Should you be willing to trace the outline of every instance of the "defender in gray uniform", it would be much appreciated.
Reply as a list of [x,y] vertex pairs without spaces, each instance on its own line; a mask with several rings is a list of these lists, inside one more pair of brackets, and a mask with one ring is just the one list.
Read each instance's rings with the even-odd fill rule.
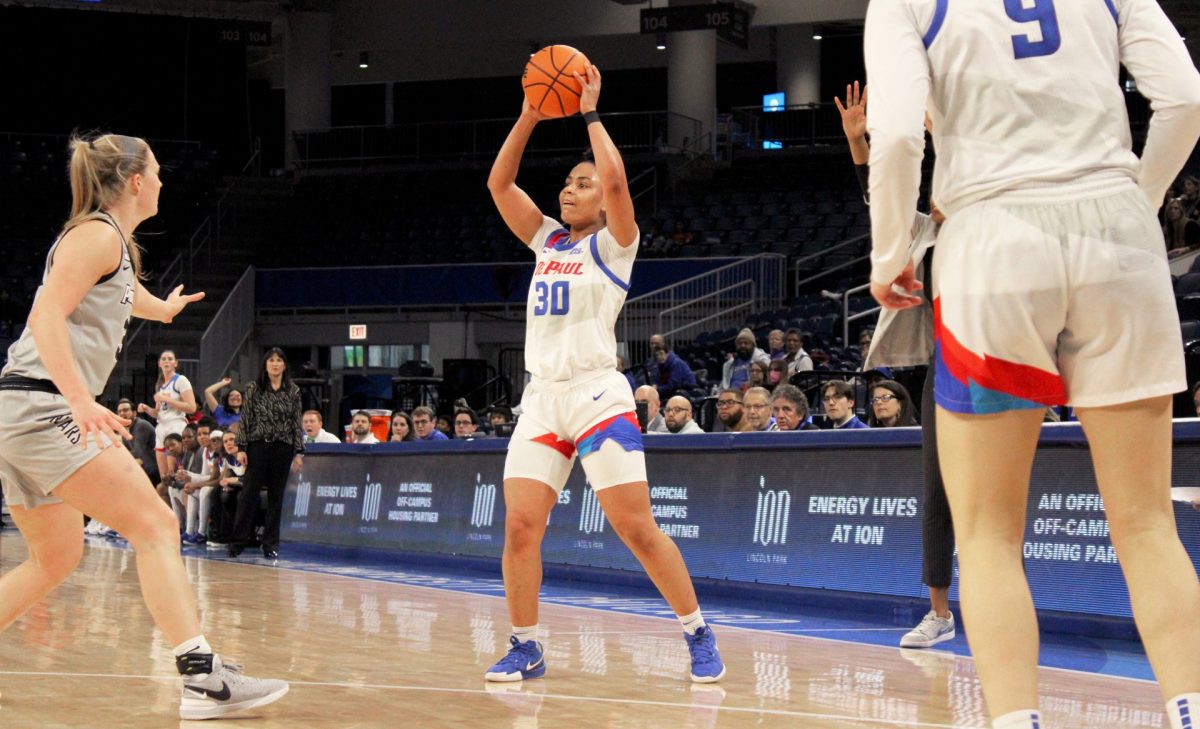
[[143,595],[157,626],[172,644],[184,686],[179,716],[184,719],[209,719],[275,702],[288,691],[287,682],[250,678],[215,654],[202,634],[196,604],[180,558],[177,521],[121,442],[130,438],[126,422],[96,402],[112,372],[132,316],[168,323],[188,304],[204,297],[202,293],[184,295],[180,285],[164,300],[151,295],[139,282],[140,250],[130,235],[142,221],[156,214],[161,183],[158,163],[145,141],[127,136],[107,135],[71,141],[72,216],[50,250],[25,331],[9,350],[8,363],[0,374],[0,480],[14,520],[29,547],[30,560],[0,578],[0,630],[4,630],[71,574],[83,553],[83,512],[119,530],[136,550]]

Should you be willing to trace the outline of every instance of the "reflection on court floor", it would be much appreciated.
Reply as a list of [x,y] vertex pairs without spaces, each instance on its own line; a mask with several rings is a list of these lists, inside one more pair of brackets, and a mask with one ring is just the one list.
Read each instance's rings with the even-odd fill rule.
[[[438,574],[416,569],[351,566],[309,558],[271,565],[189,557],[187,567],[203,608],[205,632],[218,650],[246,663],[252,673],[289,679],[293,690],[283,702],[259,711],[254,722],[212,721],[205,726],[317,727],[478,726],[529,729],[775,727],[984,727],[984,707],[971,659],[955,652],[903,650],[893,647],[902,628],[851,615],[839,620],[718,605],[705,606],[730,672],[720,684],[694,685],[687,680],[688,654],[677,623],[661,600],[596,585],[548,586],[541,617],[549,669],[546,679],[517,684],[487,684],[481,676],[506,646],[509,624],[498,579]],[[49,599],[0,636],[0,727],[158,727],[174,725],[180,693],[170,649],[154,628],[141,601],[132,551],[103,541],[89,546],[79,572]],[[1159,727],[1165,723],[1157,688],[1145,680],[1047,668],[1042,675],[1046,724],[1053,727]],[[0,569],[11,570],[25,557],[25,547],[14,531],[0,534]],[[948,646],[962,652],[961,637]]]

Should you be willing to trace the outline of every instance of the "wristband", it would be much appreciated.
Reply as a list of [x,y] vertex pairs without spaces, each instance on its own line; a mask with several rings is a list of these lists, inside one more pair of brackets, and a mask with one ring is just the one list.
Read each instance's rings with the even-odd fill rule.
[[583,113],[583,117],[587,125],[594,123],[599,123],[601,120],[599,114],[595,110]]

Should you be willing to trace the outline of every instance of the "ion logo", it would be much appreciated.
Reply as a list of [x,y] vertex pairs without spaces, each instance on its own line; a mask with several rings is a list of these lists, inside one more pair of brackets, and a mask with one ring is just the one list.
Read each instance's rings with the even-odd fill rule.
[[309,508],[312,484],[309,482],[301,480],[298,484],[296,494],[296,498],[294,506],[294,516],[299,517],[307,517]]
[[367,477],[367,483],[364,492],[364,496],[361,516],[363,521],[376,521],[379,517],[382,491],[382,487],[380,483],[374,483],[370,482],[370,475],[368,472]]
[[492,483],[483,483],[481,474],[477,473],[473,504],[470,522],[471,527],[481,528],[493,526],[495,504],[496,498],[496,485]]
[[773,544],[786,544],[791,497],[787,490],[765,490],[765,477],[760,476],[760,485],[755,522],[753,543],[765,546]]
[[579,527],[580,531],[587,534],[600,533],[604,531],[604,514],[601,508],[593,490],[585,483],[582,500]]

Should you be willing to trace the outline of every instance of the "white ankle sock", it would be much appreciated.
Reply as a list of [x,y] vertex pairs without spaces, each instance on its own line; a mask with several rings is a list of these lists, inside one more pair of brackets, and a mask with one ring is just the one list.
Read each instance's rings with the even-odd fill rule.
[[1200,729],[1200,693],[1185,693],[1170,699],[1166,704],[1167,712],[1172,729]]
[[699,608],[696,611],[688,615],[677,616],[686,633],[690,635],[694,635],[697,629],[707,626]]
[[1040,718],[1039,710],[1020,710],[1004,715],[993,720],[993,729],[1042,729]]
[[531,626],[524,627],[512,626],[512,635],[518,639],[522,643],[532,640],[537,642],[539,625],[535,623]]
[[212,654],[213,650],[203,635],[199,635],[175,647],[172,651],[176,657],[189,653]]

